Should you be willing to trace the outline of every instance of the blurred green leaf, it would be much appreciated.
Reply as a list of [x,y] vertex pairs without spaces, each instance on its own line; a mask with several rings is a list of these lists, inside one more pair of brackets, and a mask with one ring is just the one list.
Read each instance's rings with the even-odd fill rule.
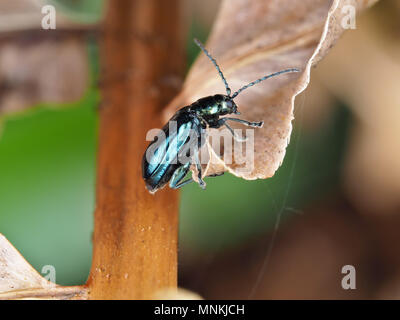
[[94,205],[94,173],[96,118],[93,106],[97,97],[94,92],[90,92],[86,98],[76,106],[54,111],[41,107],[32,112],[6,122],[3,135],[0,143],[0,230],[33,266],[40,272],[42,267],[47,264],[55,266],[57,273],[57,283],[67,285],[84,283],[90,269],[92,217]]

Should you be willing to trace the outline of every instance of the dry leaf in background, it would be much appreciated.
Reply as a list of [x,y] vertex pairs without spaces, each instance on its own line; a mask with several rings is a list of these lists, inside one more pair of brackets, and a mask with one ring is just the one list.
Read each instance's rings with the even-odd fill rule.
[[85,43],[73,37],[59,39],[38,37],[35,42],[27,38],[16,40],[1,40],[0,45],[0,114],[7,114],[31,107],[40,102],[55,103],[74,102],[83,96],[88,84],[88,63]]
[[64,287],[58,286],[44,279],[22,256],[7,240],[4,236],[0,234],[0,300],[5,299],[83,299],[86,295],[84,287]]
[[[48,2],[39,0],[10,0],[0,2],[0,115],[22,110],[41,102],[50,103],[57,103],[72,102],[81,98],[88,85],[88,67],[86,47],[86,43],[79,33],[68,33],[67,29],[73,31],[82,26],[63,16],[61,12],[57,11],[57,30],[41,30],[41,21],[44,16],[40,10]],[[65,32],[57,34],[60,30]]]
[[[345,170],[345,180],[347,192],[356,205],[364,212],[386,213],[397,212],[400,206],[400,132],[400,93],[399,89],[400,69],[400,58],[399,34],[392,39],[377,19],[376,14],[371,12],[357,21],[357,29],[346,33],[337,46],[332,51],[331,55],[317,68],[316,73],[326,87],[348,104],[354,112],[357,122],[352,131],[352,137],[348,148],[347,163]],[[397,22],[400,17],[400,11],[397,11]]]
[[[233,0],[224,0],[222,4],[212,31],[206,46],[219,63],[232,89],[236,90],[242,86],[266,74],[293,67],[301,69],[301,74],[286,74],[263,82],[244,92],[235,99],[241,113],[241,118],[252,121],[264,120],[264,128],[254,130],[254,169],[247,170],[245,160],[239,157],[233,159],[233,164],[228,164],[218,157],[214,149],[210,151],[211,159],[204,175],[227,171],[246,179],[266,178],[271,177],[282,163],[292,127],[294,97],[305,89],[309,81],[311,66],[322,58],[343,32],[341,24],[343,6],[350,4],[360,10],[377,1],[311,0],[298,1],[284,0],[261,1]],[[174,112],[204,96],[225,92],[223,84],[209,60],[202,53],[191,69],[185,83],[183,91],[171,102],[166,111],[165,119],[169,119]],[[232,159],[231,153],[223,155],[228,159]],[[241,126],[232,124],[235,129]],[[245,142],[242,148],[246,150]]]
[[33,267],[28,264],[20,254],[7,240],[3,235],[0,235],[0,292],[22,289],[43,287],[52,285],[41,276],[37,272]]
[[[56,2],[47,0],[2,0],[0,3],[0,33],[17,32],[15,31],[37,30],[41,28],[41,21],[44,16],[41,11],[43,6],[49,4],[53,5],[57,4]],[[73,28],[81,26],[83,24],[79,24],[75,21],[71,21],[71,19],[63,14],[61,10],[57,10],[56,20],[58,29]]]

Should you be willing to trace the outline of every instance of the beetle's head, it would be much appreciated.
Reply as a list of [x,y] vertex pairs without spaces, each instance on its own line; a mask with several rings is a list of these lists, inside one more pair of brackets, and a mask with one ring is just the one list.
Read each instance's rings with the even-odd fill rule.
[[237,106],[231,97],[227,95],[218,95],[220,106],[221,106],[220,115],[233,114],[240,114],[237,110]]

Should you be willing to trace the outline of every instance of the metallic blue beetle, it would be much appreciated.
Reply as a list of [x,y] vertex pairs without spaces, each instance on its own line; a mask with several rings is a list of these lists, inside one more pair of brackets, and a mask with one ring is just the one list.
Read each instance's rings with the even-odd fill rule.
[[[262,81],[280,74],[291,72],[298,72],[298,69],[288,69],[268,75],[250,83],[240,89],[231,95],[231,90],[221,70],[216,61],[203,46],[199,40],[195,39],[195,42],[213,63],[225,85],[227,94],[218,94],[202,98],[198,100],[190,105],[178,110],[175,114],[162,129],[165,135],[165,139],[154,138],[147,148],[142,161],[142,175],[148,190],[152,193],[165,186],[169,182],[170,188],[177,189],[193,181],[192,177],[182,182],[182,180],[187,174],[192,163],[195,163],[198,173],[198,183],[204,190],[206,185],[203,179],[202,173],[202,169],[199,158],[199,151],[205,140],[204,138],[207,128],[219,128],[223,126],[230,130],[235,139],[239,139],[226,121],[235,121],[251,127],[257,128],[262,127],[263,122],[250,122],[245,120],[229,117],[219,118],[229,114],[240,114],[237,110],[237,106],[233,100],[240,92]],[[170,132],[170,124],[174,120],[177,129]],[[194,148],[193,155],[189,152]]]

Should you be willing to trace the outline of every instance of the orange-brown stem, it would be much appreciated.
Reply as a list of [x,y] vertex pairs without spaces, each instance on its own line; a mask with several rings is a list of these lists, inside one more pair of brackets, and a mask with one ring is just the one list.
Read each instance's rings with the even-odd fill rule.
[[179,9],[179,0],[117,0],[108,3],[104,28],[104,37],[101,44],[101,58],[103,70],[107,76],[122,74],[129,75],[111,83],[106,83],[102,89],[102,96],[104,103],[100,111],[100,125],[97,178],[97,197],[93,243],[93,261],[88,283],[89,299],[144,299],[151,298],[153,293],[160,288],[177,286],[177,242],[178,220],[178,193],[166,188],[151,196],[146,189],[141,176],[141,160],[147,144],[146,135],[149,129],[161,126],[161,110],[176,92],[183,69],[182,45]]

